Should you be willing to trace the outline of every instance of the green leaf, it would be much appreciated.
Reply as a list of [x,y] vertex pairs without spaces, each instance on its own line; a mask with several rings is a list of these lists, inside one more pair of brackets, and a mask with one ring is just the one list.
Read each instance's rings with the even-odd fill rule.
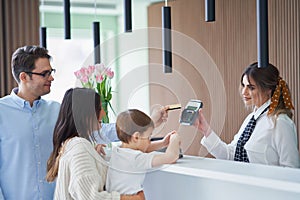
[[112,95],[113,94],[109,93],[108,92],[106,100],[109,101],[112,99]]
[[110,102],[108,102],[108,104],[113,112],[116,117],[116,114]]

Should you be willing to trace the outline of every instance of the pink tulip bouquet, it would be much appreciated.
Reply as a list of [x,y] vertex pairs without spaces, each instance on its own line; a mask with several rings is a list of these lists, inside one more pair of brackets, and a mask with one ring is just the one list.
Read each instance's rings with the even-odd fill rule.
[[109,68],[107,67],[102,63],[99,64],[91,65],[87,67],[83,67],[77,71],[74,72],[75,75],[77,79],[79,79],[83,87],[88,88],[95,89],[95,90],[101,97],[102,107],[106,113],[106,117],[105,115],[102,120],[105,123],[109,123],[108,110],[108,104],[113,112],[115,112],[114,111],[110,102],[112,95],[111,80],[114,76],[114,72]]

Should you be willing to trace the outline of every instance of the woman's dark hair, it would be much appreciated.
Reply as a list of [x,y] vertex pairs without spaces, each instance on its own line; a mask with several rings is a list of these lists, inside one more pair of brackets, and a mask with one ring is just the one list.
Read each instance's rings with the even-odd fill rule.
[[40,58],[44,58],[51,59],[51,56],[48,54],[48,50],[43,47],[35,46],[26,46],[18,48],[14,53],[13,53],[11,62],[12,72],[13,76],[17,83],[21,83],[20,82],[19,76],[21,72],[31,72],[34,68],[35,70],[35,61]]
[[89,140],[90,138],[94,139],[93,131],[98,130],[100,127],[98,120],[100,115],[101,105],[100,96],[94,90],[85,88],[76,88],[67,90],[64,96],[60,109],[57,121],[55,125],[53,137],[53,151],[50,156],[47,163],[47,181],[53,181],[57,175],[58,170],[59,152],[63,143],[67,140],[76,136],[85,138]]
[[[243,73],[241,77],[241,84],[243,84],[243,77],[246,76],[248,80],[248,81],[251,85],[250,78],[250,76],[253,81],[254,80],[258,88],[263,92],[270,90],[271,90],[271,96],[273,96],[275,90],[277,85],[278,85],[280,77],[279,71],[278,70],[274,65],[270,64],[269,63],[267,67],[258,67],[258,63],[256,62],[248,66]],[[280,94],[278,106],[274,109],[276,110],[272,113],[272,115],[277,116],[282,113],[287,114],[291,119],[293,115],[291,110],[290,109],[286,109],[285,106],[282,91]]]
[[139,110],[135,109],[130,109],[128,110],[123,112],[118,115],[116,123],[116,128],[118,137],[122,142],[126,143],[130,142],[131,138],[132,135],[136,132],[138,132],[142,134],[150,127],[154,128],[154,124],[151,118],[143,112]]

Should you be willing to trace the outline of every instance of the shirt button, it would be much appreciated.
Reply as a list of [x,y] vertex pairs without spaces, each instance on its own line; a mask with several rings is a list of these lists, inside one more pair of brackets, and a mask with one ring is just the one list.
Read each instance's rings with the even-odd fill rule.
[[40,180],[38,181],[41,183],[44,181]]
[[42,162],[38,162],[38,165],[42,164],[40,163]]

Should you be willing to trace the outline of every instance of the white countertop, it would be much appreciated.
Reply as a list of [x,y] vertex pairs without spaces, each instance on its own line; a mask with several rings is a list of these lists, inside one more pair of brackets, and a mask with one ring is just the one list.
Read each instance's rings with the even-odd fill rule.
[[[177,163],[169,165],[165,165],[159,170],[155,170],[147,174],[145,182],[145,192],[147,199],[162,199],[167,198],[164,193],[168,191],[171,196],[167,199],[180,199],[179,196],[183,196],[187,199],[197,199],[201,197],[204,197],[212,199],[217,199],[222,197],[226,199],[234,199],[235,196],[241,198],[238,194],[243,195],[243,199],[256,199],[270,197],[280,199],[284,196],[289,198],[284,199],[300,199],[300,169],[288,168],[255,164],[244,163],[231,161],[206,158],[189,156],[184,156],[183,158],[178,160]],[[217,193],[211,194],[207,193],[207,190],[212,191],[210,187],[216,187]],[[159,196],[158,193],[162,193],[163,196]],[[245,192],[249,193],[245,196],[244,196]]]

